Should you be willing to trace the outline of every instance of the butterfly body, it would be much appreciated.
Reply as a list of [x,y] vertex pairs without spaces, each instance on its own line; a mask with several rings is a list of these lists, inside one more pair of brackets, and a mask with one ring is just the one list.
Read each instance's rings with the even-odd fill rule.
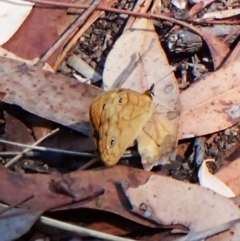
[[142,93],[126,89],[117,88],[103,93],[94,100],[90,108],[90,118],[97,137],[97,147],[99,152],[100,158],[107,166],[111,166],[117,163],[125,151],[133,142],[136,139],[146,123],[152,116],[154,108],[151,91],[147,91]]

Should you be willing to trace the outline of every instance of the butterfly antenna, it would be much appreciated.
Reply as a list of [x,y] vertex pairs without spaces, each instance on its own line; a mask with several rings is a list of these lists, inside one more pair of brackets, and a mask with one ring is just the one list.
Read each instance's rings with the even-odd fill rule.
[[150,88],[149,91],[150,94],[153,98],[154,94],[154,90],[153,92],[155,85],[154,83],[153,83]]
[[176,70],[176,67],[173,67],[172,71],[171,71],[159,80],[155,83],[153,85],[155,86],[156,85],[162,80],[171,74]]

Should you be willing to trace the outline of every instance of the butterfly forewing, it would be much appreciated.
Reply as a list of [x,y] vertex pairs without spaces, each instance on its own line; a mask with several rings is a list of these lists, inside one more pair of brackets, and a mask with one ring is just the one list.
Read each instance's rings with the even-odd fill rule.
[[142,94],[134,91],[122,89],[118,89],[114,94],[108,96],[108,98],[103,97],[101,100],[106,101],[100,115],[100,121],[98,120],[99,125],[98,132],[99,136],[98,143],[98,148],[101,160],[107,165],[110,166],[116,164],[124,153],[128,146],[130,146],[137,137],[145,124],[149,119],[153,112],[153,103],[151,95],[144,93]]

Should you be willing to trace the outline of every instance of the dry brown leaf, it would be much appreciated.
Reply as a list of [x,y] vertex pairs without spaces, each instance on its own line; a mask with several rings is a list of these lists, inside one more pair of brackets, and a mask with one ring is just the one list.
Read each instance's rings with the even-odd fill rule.
[[[122,166],[115,166],[111,168],[103,168],[87,171],[77,171],[58,177],[56,183],[67,182],[67,186],[71,191],[75,198],[65,193],[64,195],[58,192],[52,183],[52,180],[56,180],[55,175],[33,174],[23,174],[10,171],[0,165],[0,175],[2,180],[0,183],[0,200],[9,205],[14,204],[30,195],[34,195],[34,198],[23,204],[19,207],[26,207],[30,210],[49,210],[55,208],[55,210],[64,210],[84,208],[110,212],[124,217],[125,218],[149,227],[157,227],[158,225],[154,224],[135,215],[129,212],[129,203],[118,184],[122,179],[133,185],[138,185],[146,182],[147,178],[153,174],[139,169],[129,168]],[[84,202],[77,201],[92,196],[97,191],[104,189],[104,193],[88,200]]]
[[[113,49],[108,56],[105,66],[103,77],[105,89],[109,90],[114,87],[119,87],[119,86],[141,92],[148,89],[152,84],[157,83],[154,89],[155,96],[154,99],[155,108],[154,115],[144,128],[139,137],[137,138],[139,151],[142,158],[142,162],[145,169],[149,170],[154,166],[167,160],[175,158],[175,151],[177,139],[180,106],[179,99],[178,88],[172,69],[169,65],[165,54],[160,45],[158,38],[151,20],[143,19],[137,19],[131,28],[122,35],[115,44]],[[139,54],[142,58],[139,62]],[[136,62],[138,62],[136,67]]]
[[[75,182],[75,179],[71,179],[68,175],[60,175],[28,174],[24,174],[13,172],[0,165],[0,172],[2,179],[0,186],[0,200],[8,205],[12,205],[19,202],[19,200],[23,200],[30,196],[34,195],[35,196],[24,203],[18,206],[32,211],[42,211],[51,210],[55,208],[61,207],[68,204],[72,204],[73,200],[78,201],[91,197],[95,193],[102,190],[102,187],[99,185],[89,185],[82,186]],[[70,192],[74,193],[74,197],[69,194],[66,190],[63,190],[65,184],[66,189],[69,187]],[[63,187],[61,190],[60,188],[61,183]]]
[[[125,192],[133,208],[132,211],[156,222],[163,225],[181,224],[187,227],[192,231],[197,232],[240,218],[240,209],[232,201],[222,196],[217,194],[212,191],[196,185],[184,183],[170,178],[155,175],[150,177],[148,181],[143,185],[136,187],[129,187]],[[235,233],[231,233],[231,230],[222,233],[218,236],[219,240],[225,240],[227,235],[232,234],[232,237],[239,238],[240,232],[235,229]]]
[[240,81],[239,62],[234,62],[226,67],[208,75],[208,76],[196,83],[186,90],[182,92],[180,96],[182,107],[179,135],[179,139],[181,139],[204,135],[225,129],[233,125],[239,121],[240,113]]
[[81,132],[87,135],[92,135],[92,128],[89,122],[89,116],[88,111],[93,98],[98,95],[101,91],[96,87],[81,83],[71,78],[45,71],[33,66],[30,66],[24,63],[6,58],[0,57],[0,87],[1,91],[6,93],[6,95],[3,99],[3,101],[11,104],[15,104],[30,112],[42,117],[56,122]]

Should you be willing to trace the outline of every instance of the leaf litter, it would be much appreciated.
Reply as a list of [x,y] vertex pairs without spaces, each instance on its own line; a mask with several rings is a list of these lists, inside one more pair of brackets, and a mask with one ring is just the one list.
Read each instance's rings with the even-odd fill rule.
[[[195,240],[197,234],[206,234],[201,238],[206,238],[208,230],[212,231],[208,240],[238,240],[240,235],[237,221],[231,221],[239,219],[239,208],[230,200],[198,185],[185,183],[161,176],[162,172],[158,169],[156,174],[134,168],[118,166],[112,168],[92,169],[88,171],[75,171],[86,160],[82,159],[75,161],[68,159],[69,167],[63,168],[64,162],[54,156],[55,163],[58,163],[56,171],[48,175],[39,173],[27,174],[30,170],[40,172],[39,168],[29,169],[14,165],[9,172],[5,167],[0,169],[2,179],[0,200],[8,204],[14,204],[28,195],[35,195],[34,199],[20,205],[21,209],[16,210],[20,212],[27,207],[34,211],[46,212],[53,211],[58,214],[61,210],[67,213],[71,209],[76,211],[86,209],[96,212],[111,213],[118,221],[119,215],[139,226],[156,231],[164,225],[180,224],[190,228],[190,233],[178,240]],[[227,152],[230,139],[236,141],[234,131],[230,133],[229,139],[224,138],[224,132],[219,132],[239,122],[237,66],[238,62],[237,57],[238,45],[232,52],[233,57],[227,58],[230,49],[225,42],[208,33],[180,21],[183,25],[194,31],[206,41],[213,61],[213,68],[217,71],[211,73],[194,84],[190,82],[190,88],[181,92],[180,97],[182,107],[180,129],[178,134],[178,116],[176,122],[170,128],[169,122],[164,126],[170,129],[174,139],[169,146],[175,148],[178,136],[186,146],[186,151],[181,154],[184,161],[175,160],[168,166],[180,172],[186,171],[193,179],[195,170],[200,167],[191,167],[192,163],[187,163],[186,153],[190,148],[193,140],[183,140],[192,137],[196,137],[218,132],[210,137],[206,145],[213,146],[215,139],[219,149]],[[103,78],[104,84],[110,87],[118,80],[125,82],[122,86],[126,88],[132,88],[142,92],[150,87],[151,83],[155,83],[161,78],[160,84],[156,84],[156,109],[162,106],[166,109],[174,108],[163,93],[164,86],[173,82],[174,94],[168,97],[174,99],[178,110],[179,106],[178,86],[173,74],[168,75],[172,70],[167,61],[175,63],[158,44],[158,38],[151,20],[139,18],[119,38],[108,55],[106,63],[100,63],[102,59],[96,49],[101,51],[101,44],[112,48],[111,39],[98,38],[92,33],[100,28],[94,24],[94,30],[87,35],[81,36],[84,32],[100,14],[95,11],[91,18],[79,32],[80,44],[74,51],[75,57],[79,55],[90,65],[94,68],[104,66]],[[59,74],[53,74],[18,61],[1,58],[1,72],[0,76],[1,96],[4,102],[17,105],[36,115],[56,123],[44,124],[50,132],[55,128],[57,123],[91,136],[92,132],[89,123],[88,111],[91,100],[103,91],[91,85],[78,83],[77,81]],[[21,29],[3,47],[13,52],[3,52],[3,55],[13,58],[23,57],[28,59],[39,58],[53,43],[60,36],[55,32],[57,24],[53,27],[47,17],[44,26],[51,27],[48,35],[44,35],[45,40],[37,48],[31,45],[29,49],[21,47],[24,38],[39,38],[40,31],[36,31],[33,35],[24,34],[31,19],[27,18]],[[24,120],[22,124],[8,114],[5,115],[4,139],[7,133],[11,139],[24,143],[28,142],[21,137],[13,136],[19,129],[33,144],[33,139],[27,128],[31,130],[38,139],[44,134],[35,133],[34,127]],[[93,150],[91,137],[87,139],[75,132],[76,138],[71,138],[71,131],[61,138],[57,135],[48,140],[49,145],[58,146],[63,149],[72,149],[76,145],[82,145],[81,150]],[[129,212],[131,208],[120,186],[120,182],[129,184],[131,191],[145,189],[142,196],[133,197],[130,202],[142,206],[135,211],[146,214],[144,219]],[[238,176],[235,166],[230,170],[226,167],[221,170],[222,176],[230,178],[223,181],[238,195]],[[139,228],[126,229],[119,227],[116,223],[111,224],[116,233],[126,234],[135,232]],[[150,142],[145,135],[137,141],[144,150]],[[21,232],[18,237],[29,230],[40,214],[30,221],[26,221],[26,229]],[[151,130],[154,125],[159,129],[159,123],[164,122],[163,118],[144,128],[151,134]],[[200,161],[211,155],[209,146]],[[154,218],[160,225],[145,220],[146,216]],[[59,50],[52,55],[49,63],[56,64],[55,57]],[[156,138],[159,143],[164,131],[163,127]],[[136,65],[131,71],[123,73],[126,69],[126,63],[129,67]],[[52,19],[67,11],[60,9]],[[132,34],[139,40],[136,44],[130,39]],[[223,225],[221,234],[216,235],[219,225]],[[32,13],[36,19],[38,12],[35,6]],[[147,188],[155,178],[154,189]],[[42,8],[42,12],[52,13],[51,9]],[[75,76],[67,66],[67,75]],[[145,15],[140,1],[138,9]],[[153,56],[157,58],[156,65],[152,62]],[[39,219],[51,225],[43,217]],[[32,21],[32,26],[37,27],[36,22]],[[76,45],[76,38],[70,45]],[[10,108],[6,104],[2,110]],[[87,232],[89,236],[98,235]],[[144,166],[147,170],[153,166]],[[70,51],[67,47],[64,54]],[[101,27],[105,21],[101,19]],[[64,24],[60,24],[64,32]],[[49,154],[47,159],[54,157]],[[144,44],[141,49],[141,40]],[[142,59],[138,61],[139,57],[138,52]],[[153,155],[152,149],[148,152]],[[113,1],[105,4],[111,5]],[[68,20],[66,26],[72,21]],[[54,228],[58,225],[55,221]],[[76,230],[74,225],[71,230]],[[24,217],[24,211],[20,216]],[[101,228],[107,227],[102,224]],[[101,166],[99,162],[96,167]],[[61,17],[65,18],[64,13]],[[102,54],[106,56],[103,50]]]

